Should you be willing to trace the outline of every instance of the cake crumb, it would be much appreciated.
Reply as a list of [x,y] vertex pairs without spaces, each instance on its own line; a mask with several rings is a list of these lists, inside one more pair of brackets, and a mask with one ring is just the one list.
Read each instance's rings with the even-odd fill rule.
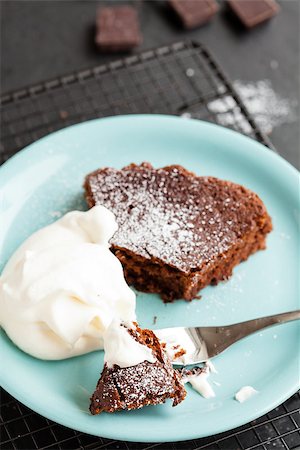
[[68,112],[64,110],[60,110],[59,113],[59,115],[62,120],[66,120],[68,118],[69,114]]
[[179,351],[174,354],[174,359],[175,359],[179,358],[185,354],[186,354],[186,350],[182,348],[179,350]]
[[154,316],[153,319],[153,325],[155,325],[157,321],[157,316]]
[[60,218],[62,215],[63,214],[59,211],[53,211],[49,212],[49,215],[53,218]]

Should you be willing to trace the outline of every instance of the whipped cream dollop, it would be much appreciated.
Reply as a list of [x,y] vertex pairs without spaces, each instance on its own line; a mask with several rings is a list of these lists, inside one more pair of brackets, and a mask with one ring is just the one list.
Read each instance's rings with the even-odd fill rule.
[[191,376],[188,381],[194,389],[195,390],[202,396],[207,399],[215,397],[215,393],[213,389],[208,381],[209,373],[209,371],[205,368],[203,372],[202,372],[198,375]]
[[196,367],[196,370],[191,369],[188,375],[185,374],[183,378],[184,383],[190,383],[194,390],[195,390],[203,397],[207,399],[215,397],[215,393],[213,389],[208,380],[209,376],[211,372],[216,373],[217,372],[213,365],[210,361],[206,361],[202,369]]
[[[164,345],[166,353],[174,365],[186,365],[193,364],[194,362],[195,345],[193,341],[186,332],[184,328],[180,327],[173,327],[154,331],[160,342],[160,343]],[[205,359],[207,356],[207,352],[203,355]]]
[[116,319],[111,322],[104,335],[104,352],[105,350],[104,360],[108,367],[113,367],[113,365],[117,365],[122,368],[134,366],[144,361],[155,362],[155,360],[151,348],[138,342],[132,334],[130,334],[129,329],[135,330],[136,326],[132,323],[121,323]]
[[14,343],[27,353],[42,359],[63,359],[103,348],[103,334],[116,316],[125,321],[135,320],[135,295],[125,282],[121,264],[109,249],[109,240],[118,228],[113,214],[103,206],[96,206],[86,212],[72,211],[52,224],[41,229],[29,237],[17,250],[8,262],[0,278],[0,324]]
[[257,389],[256,391],[252,386],[243,386],[235,395],[235,399],[241,403],[243,403],[254,395],[258,393]]

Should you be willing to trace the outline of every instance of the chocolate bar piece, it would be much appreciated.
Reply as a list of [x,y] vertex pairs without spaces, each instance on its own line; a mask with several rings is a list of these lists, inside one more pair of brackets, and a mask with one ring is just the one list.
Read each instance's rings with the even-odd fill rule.
[[137,12],[135,8],[127,5],[123,6],[105,7],[100,9],[97,15],[97,20],[96,22],[97,30],[95,42],[102,51],[127,51],[137,46],[141,43],[142,39],[139,27],[139,24]]
[[279,12],[279,5],[273,0],[228,0],[229,5],[233,11],[238,17],[245,27],[251,28],[269,19]]
[[169,4],[176,13],[183,25],[187,29],[191,29],[204,24],[210,20],[215,14],[219,9],[218,5],[215,0],[169,0]]

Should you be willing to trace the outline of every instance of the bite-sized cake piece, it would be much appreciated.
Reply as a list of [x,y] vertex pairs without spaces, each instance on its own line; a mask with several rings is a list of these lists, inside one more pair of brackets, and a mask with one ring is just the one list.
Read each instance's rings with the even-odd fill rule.
[[122,263],[127,282],[143,292],[159,293],[166,302],[180,298],[191,300],[196,297],[199,290],[210,284],[216,284],[221,280],[227,279],[236,265],[258,250],[265,248],[266,235],[272,230],[271,220],[261,199],[253,192],[240,185],[212,177],[200,177],[180,166],[174,165],[158,169],[153,168],[148,162],[140,165],[131,164],[120,170],[109,168],[100,169],[88,175],[85,181],[86,198],[89,207],[102,203],[115,214],[119,228],[110,241],[112,250]]
[[104,339],[105,362],[103,370],[95,391],[91,399],[90,410],[92,414],[98,414],[104,411],[111,413],[120,410],[130,410],[140,408],[144,406],[164,403],[168,398],[173,399],[173,407],[185,399],[186,393],[180,374],[174,369],[166,353],[160,344],[158,339],[152,331],[147,329],[141,329],[136,323],[126,324],[114,320],[107,330]]

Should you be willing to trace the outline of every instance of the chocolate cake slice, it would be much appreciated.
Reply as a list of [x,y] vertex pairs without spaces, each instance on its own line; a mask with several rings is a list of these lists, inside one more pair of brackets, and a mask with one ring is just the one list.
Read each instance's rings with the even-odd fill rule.
[[[137,409],[144,406],[164,403],[168,398],[173,399],[173,407],[185,399],[186,393],[180,374],[173,367],[158,339],[151,330],[139,328],[135,323],[130,329],[123,325],[119,325],[119,329],[114,325],[108,331],[108,335],[104,338],[105,362],[103,370],[95,391],[91,399],[90,410],[92,414],[98,414],[104,411],[111,413],[116,411]],[[151,355],[150,360],[141,361],[127,367],[132,361],[132,355],[135,351],[136,344],[138,347],[136,353],[143,354],[143,346]],[[126,341],[120,331],[128,333],[128,339],[132,340],[132,343]],[[106,360],[106,352],[111,354]],[[107,350],[108,346],[112,347],[109,352]]]
[[178,165],[174,165],[156,169],[147,162],[140,165],[131,164],[120,170],[109,168],[100,169],[88,175],[85,180],[86,199],[89,207],[99,204],[104,205],[115,214],[119,228],[111,240],[112,250],[122,263],[127,282],[143,292],[159,293],[166,302],[180,298],[191,300],[196,297],[199,290],[210,284],[215,284],[231,276],[234,266],[247,259],[252,253],[265,248],[266,235],[272,230],[272,222],[261,199],[254,193],[240,185],[212,177],[200,177]]

